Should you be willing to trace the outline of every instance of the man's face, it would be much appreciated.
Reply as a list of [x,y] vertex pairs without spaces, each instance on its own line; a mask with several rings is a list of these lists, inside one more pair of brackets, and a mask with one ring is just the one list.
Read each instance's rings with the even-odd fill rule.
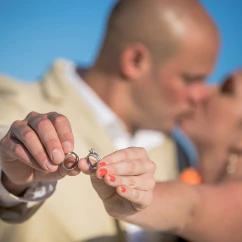
[[215,95],[205,104],[201,103],[196,109],[191,118],[184,118],[182,121],[182,127],[195,144],[198,146],[206,145],[211,147],[211,142],[214,141],[214,145],[218,145],[220,148],[222,147],[221,142],[223,141],[227,143],[235,140],[233,150],[239,149],[242,153],[242,147],[238,147],[241,143],[241,139],[242,125],[241,127],[242,113],[241,103],[242,97],[242,70],[238,70],[231,75],[221,87],[217,87],[218,90],[216,95]]
[[183,117],[191,114],[198,103],[205,101],[210,97],[210,89],[204,84],[205,79],[209,76],[213,69],[215,64],[219,45],[216,41],[209,41],[205,38],[194,36],[185,40],[177,54],[170,58],[166,63],[159,67],[154,68],[155,70],[146,78],[147,82],[143,81],[143,88],[142,95],[144,98],[142,105],[147,117],[146,124],[147,128],[158,129],[168,132],[176,125],[178,124]]
[[[206,104],[202,103],[197,106],[196,110],[190,118],[184,118],[181,124],[181,126],[185,132],[190,138],[196,147],[200,158],[199,168],[203,176],[203,180],[209,182],[224,178],[224,176],[233,177],[241,177],[242,172],[241,167],[241,158],[238,163],[237,157],[241,157],[242,151],[242,109],[241,105],[242,97],[242,71],[240,70],[231,75],[223,85],[218,90],[217,94],[212,97]],[[233,160],[231,161],[231,154],[236,159],[235,161],[238,169],[232,173],[227,174],[226,170],[231,162],[235,164]]]

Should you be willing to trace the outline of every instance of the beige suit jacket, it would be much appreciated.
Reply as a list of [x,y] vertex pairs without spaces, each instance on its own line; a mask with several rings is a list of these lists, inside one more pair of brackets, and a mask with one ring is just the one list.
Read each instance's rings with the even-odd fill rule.
[[[25,204],[9,209],[0,208],[0,241],[14,242],[18,241],[23,242],[51,242],[88,241],[97,238],[95,241],[109,241],[108,236],[114,236],[114,241],[125,241],[124,235],[120,233],[119,229],[124,226],[107,215],[101,201],[93,189],[88,176],[81,174],[75,177],[67,177],[59,181],[56,192],[46,201],[35,214],[36,206],[29,210]],[[35,111],[41,113],[55,111],[65,115],[70,120],[75,138],[75,147],[74,151],[81,157],[85,157],[92,146],[102,157],[114,151],[113,144],[105,131],[96,120],[94,116],[88,108],[80,95],[68,82],[65,78],[64,71],[65,65],[65,61],[57,61],[46,75],[40,82],[31,84],[25,84],[14,81],[6,77],[0,77],[0,137],[4,135],[14,120],[24,119],[27,114],[31,111]],[[157,168],[155,176],[158,181],[171,180],[177,178],[178,170],[175,149],[173,141],[167,138],[162,146],[152,151],[149,155],[152,160],[156,162]],[[5,222],[5,219],[12,223],[21,221],[33,214],[28,220],[20,224],[13,224]]]

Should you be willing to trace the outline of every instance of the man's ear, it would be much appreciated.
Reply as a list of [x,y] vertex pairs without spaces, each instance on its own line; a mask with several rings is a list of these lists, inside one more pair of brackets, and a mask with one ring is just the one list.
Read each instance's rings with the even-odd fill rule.
[[141,43],[135,43],[126,47],[123,51],[121,55],[120,63],[121,73],[124,78],[127,79],[133,80],[137,80],[141,78],[145,75],[150,72],[151,66],[151,56],[149,51],[145,45]]

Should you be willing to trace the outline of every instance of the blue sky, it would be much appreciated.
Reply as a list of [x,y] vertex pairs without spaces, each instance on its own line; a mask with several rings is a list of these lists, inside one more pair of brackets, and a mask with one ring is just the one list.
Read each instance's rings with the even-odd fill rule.
[[[67,1],[47,0],[38,1],[26,0],[1,0],[0,17],[0,72],[28,81],[35,80],[44,72],[54,59],[61,57],[71,59],[81,64],[87,65],[91,63],[95,57],[101,40],[106,19],[110,9],[116,0],[71,0]],[[222,34],[223,45],[218,64],[214,74],[211,79],[213,81],[218,80],[232,70],[242,66],[242,60],[241,56],[242,52],[242,1],[238,0],[203,0],[201,1],[216,21]]]

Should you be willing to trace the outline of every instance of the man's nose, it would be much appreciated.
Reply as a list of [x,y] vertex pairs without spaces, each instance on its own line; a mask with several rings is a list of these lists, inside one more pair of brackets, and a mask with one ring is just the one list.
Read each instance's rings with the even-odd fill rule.
[[189,97],[192,103],[197,104],[202,103],[200,102],[205,102],[211,98],[218,90],[219,89],[215,86],[206,86],[205,84],[201,84],[199,85],[195,85],[190,88],[189,93]]

